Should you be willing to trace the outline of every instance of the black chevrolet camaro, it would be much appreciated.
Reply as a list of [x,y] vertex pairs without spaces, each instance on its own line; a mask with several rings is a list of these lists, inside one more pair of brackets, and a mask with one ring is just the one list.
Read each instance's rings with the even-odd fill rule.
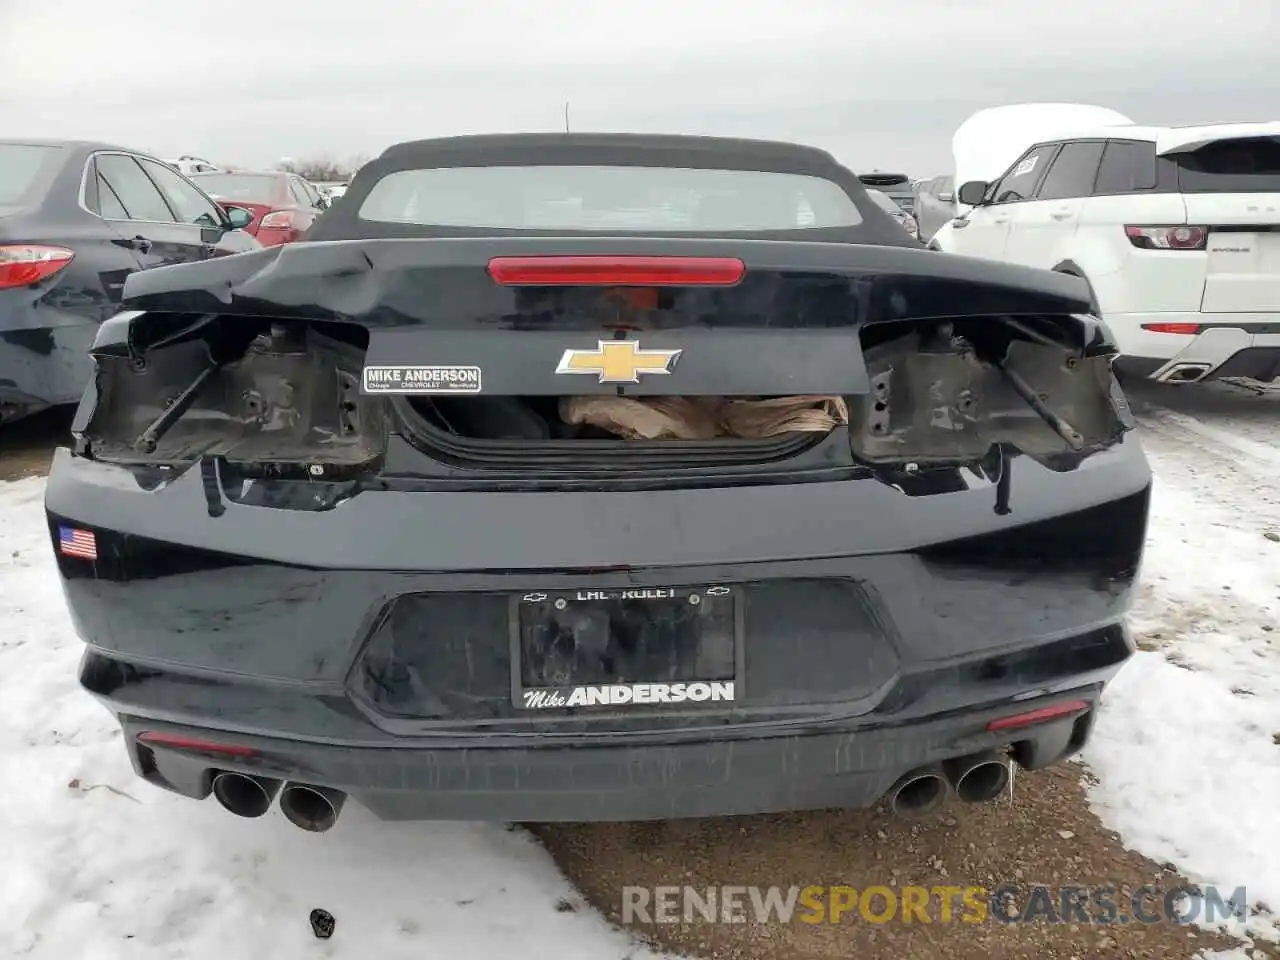
[[622,820],[870,805],[884,798],[906,816],[931,812],[950,795],[978,803],[999,796],[1015,763],[1029,770],[1064,761],[1087,742],[1104,686],[1134,650],[1124,622],[1143,550],[1151,475],[1110,366],[1115,346],[1077,278],[926,251],[869,199],[857,176],[818,149],[760,141],[619,135],[516,135],[405,142],[361,169],[344,198],[297,244],[130,275],[121,312],[102,324],[92,348],[95,373],[47,482],[48,527],[84,654],[79,681],[119,717],[136,773],[155,785],[256,817],[278,802],[290,821],[314,831],[332,826],[348,796],[384,819]]

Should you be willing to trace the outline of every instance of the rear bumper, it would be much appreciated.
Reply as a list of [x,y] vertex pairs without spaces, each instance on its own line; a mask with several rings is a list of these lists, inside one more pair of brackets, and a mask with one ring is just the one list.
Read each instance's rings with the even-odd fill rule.
[[[148,731],[209,736],[206,730],[124,718],[124,735],[136,773],[156,786],[199,800],[208,797],[214,773],[230,771],[339,789],[383,820],[594,821],[645,820],[871,806],[910,770],[989,748],[1012,747],[1012,756],[1026,769],[1038,769],[1071,757],[1087,742],[1096,714],[1099,685],[1059,695],[909,723],[870,728],[850,721],[785,734],[681,743],[593,746],[586,744],[525,746],[368,748],[223,734],[222,743],[255,750],[255,756],[230,758],[166,746],[139,744],[137,736]],[[1015,732],[987,732],[986,723],[1006,715],[1077,702],[1087,705],[1064,717]]]
[[[1173,382],[1192,382],[1230,377],[1247,377],[1267,381],[1280,377],[1280,314],[1155,313],[1151,314],[1108,314],[1106,322],[1122,353],[1114,365],[1129,375]],[[1196,324],[1202,329],[1195,335],[1152,332],[1142,328],[1147,324],[1168,324],[1172,323]]]
[[[58,451],[46,491],[52,531],[63,522],[95,531],[99,558],[57,557],[75,627],[88,645],[80,683],[123,720],[140,774],[191,797],[205,796],[212,771],[233,768],[342,789],[381,816],[486,819],[619,819],[751,812],[873,802],[909,769],[947,757],[1013,743],[1026,766],[1041,766],[1078,750],[1090,726],[1075,720],[999,735],[986,733],[986,720],[1064,697],[1096,701],[1099,690],[1133,652],[1124,624],[1145,538],[1150,470],[1131,434],[1120,444],[1061,474],[1019,457],[1010,462],[1010,514],[995,513],[995,486],[957,472],[948,491],[913,497],[871,478],[794,485],[616,492],[363,491],[345,499],[325,483],[252,484],[233,494],[196,468],[166,483]],[[746,596],[742,695],[731,705],[602,707],[590,715],[514,709],[507,600],[522,592],[732,584]],[[134,746],[137,731],[171,728],[248,745],[259,751],[251,763]]]

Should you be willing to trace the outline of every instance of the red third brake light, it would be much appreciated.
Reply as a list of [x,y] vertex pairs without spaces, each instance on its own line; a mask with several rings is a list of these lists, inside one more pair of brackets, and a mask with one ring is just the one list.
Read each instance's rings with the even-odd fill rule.
[[495,282],[503,285],[556,286],[733,286],[745,275],[745,264],[737,258],[660,256],[623,256],[593,255],[589,256],[537,256],[492,258],[488,265],[488,272]]
[[0,289],[32,286],[56,274],[70,264],[74,258],[74,251],[61,247],[42,245],[0,245]]

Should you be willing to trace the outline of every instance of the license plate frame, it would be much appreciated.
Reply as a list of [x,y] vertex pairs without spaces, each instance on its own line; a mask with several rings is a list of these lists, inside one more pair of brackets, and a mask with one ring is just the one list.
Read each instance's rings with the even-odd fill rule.
[[[514,594],[509,599],[510,696],[513,708],[522,715],[595,713],[622,710],[632,713],[734,708],[745,695],[745,601],[739,585],[707,584],[694,586],[544,589]],[[574,606],[586,612],[594,608],[600,617],[606,604],[667,604],[674,614],[675,604],[701,608],[700,630],[697,640],[699,656],[703,654],[705,618],[713,618],[721,629],[728,626],[730,651],[718,651],[713,676],[697,676],[676,680],[570,680],[552,685],[525,684],[524,627],[529,609],[543,604],[562,611]],[[616,687],[628,688],[632,700],[617,702]],[[586,691],[586,701],[571,702],[575,690]],[[601,688],[608,688],[608,700],[601,702]]]

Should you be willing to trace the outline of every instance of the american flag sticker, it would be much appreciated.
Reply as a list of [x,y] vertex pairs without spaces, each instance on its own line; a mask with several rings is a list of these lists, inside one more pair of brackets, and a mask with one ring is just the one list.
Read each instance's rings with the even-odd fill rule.
[[59,546],[62,555],[97,561],[98,557],[95,534],[90,531],[68,526],[61,526],[59,532]]

